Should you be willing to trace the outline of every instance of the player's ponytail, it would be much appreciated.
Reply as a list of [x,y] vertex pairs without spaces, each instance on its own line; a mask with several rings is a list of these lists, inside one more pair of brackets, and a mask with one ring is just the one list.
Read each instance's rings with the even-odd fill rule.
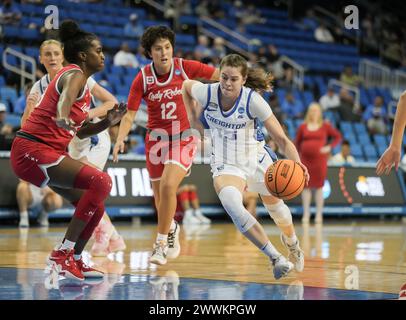
[[266,73],[263,69],[257,68],[249,68],[247,64],[247,60],[240,55],[236,54],[229,54],[222,59],[220,63],[220,70],[225,66],[235,67],[240,69],[242,75],[246,80],[245,86],[253,89],[259,91],[272,91],[272,83],[274,78],[271,73]]
[[73,63],[78,63],[79,61],[78,53],[82,51],[86,52],[91,45],[91,41],[98,39],[98,38],[95,34],[86,32],[80,29],[78,24],[72,20],[66,20],[60,25],[59,35],[60,39],[63,44],[64,57],[68,62]]

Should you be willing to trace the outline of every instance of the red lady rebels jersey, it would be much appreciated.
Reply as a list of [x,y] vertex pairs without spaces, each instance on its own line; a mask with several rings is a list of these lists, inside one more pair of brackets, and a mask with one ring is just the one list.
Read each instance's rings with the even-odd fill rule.
[[[65,151],[69,143],[75,134],[75,132],[66,130],[58,127],[52,118],[56,118],[57,110],[57,105],[59,100],[60,94],[57,87],[58,81],[63,74],[71,70],[78,70],[82,71],[78,65],[70,64],[59,71],[46,90],[38,104],[34,109],[21,129],[23,131],[41,139],[46,143],[54,148],[58,151]],[[90,105],[91,99],[90,91],[87,85],[86,85],[81,96],[72,105],[69,117],[75,122],[76,131],[81,127],[86,119]]]
[[137,111],[143,98],[146,102],[148,110],[148,128],[152,130],[163,129],[170,135],[176,134],[189,128],[190,126],[188,119],[186,110],[183,102],[181,90],[183,81],[190,78],[199,78],[210,79],[215,70],[215,68],[193,60],[185,60],[178,58],[173,58],[170,73],[163,75],[156,75],[152,63],[144,67],[137,75],[132,84],[129,95],[128,106],[129,110]]

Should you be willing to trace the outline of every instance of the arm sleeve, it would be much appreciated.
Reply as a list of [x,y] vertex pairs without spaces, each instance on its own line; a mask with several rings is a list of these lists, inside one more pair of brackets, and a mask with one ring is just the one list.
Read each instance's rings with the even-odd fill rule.
[[209,84],[204,84],[199,82],[192,85],[191,91],[193,99],[194,99],[199,102],[203,109],[207,104],[208,96]]
[[253,92],[251,98],[247,107],[247,109],[250,115],[254,118],[258,118],[262,122],[269,118],[273,113],[270,106],[269,105],[261,95],[256,92]]
[[91,77],[89,77],[87,81],[87,84],[90,91],[92,91],[96,83],[96,81]]
[[141,100],[144,94],[143,90],[143,81],[142,72],[140,71],[135,78],[132,83],[129,94],[128,101],[128,109],[133,111],[137,111],[138,110],[141,103]]
[[182,60],[183,68],[186,74],[190,79],[194,79],[201,78],[209,80],[213,74],[216,69],[213,67],[194,60]]
[[30,91],[29,94],[32,94],[36,93],[41,94],[40,89],[39,81],[35,82]]
[[328,136],[332,138],[331,144],[331,148],[333,148],[339,144],[341,142],[342,138],[341,133],[336,129],[328,123],[326,123],[327,132]]

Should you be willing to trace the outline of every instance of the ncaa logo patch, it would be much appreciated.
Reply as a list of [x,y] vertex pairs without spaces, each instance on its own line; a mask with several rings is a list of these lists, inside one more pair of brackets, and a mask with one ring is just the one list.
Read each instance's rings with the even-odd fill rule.
[[242,107],[241,107],[239,108],[238,109],[238,113],[243,114],[245,111],[246,110]]
[[147,76],[146,79],[146,83],[149,84],[153,84],[154,82],[154,77],[152,76]]
[[218,106],[218,104],[211,102],[208,104],[207,111],[213,111],[217,110]]
[[181,73],[182,72],[178,69],[175,70],[175,75],[179,76]]

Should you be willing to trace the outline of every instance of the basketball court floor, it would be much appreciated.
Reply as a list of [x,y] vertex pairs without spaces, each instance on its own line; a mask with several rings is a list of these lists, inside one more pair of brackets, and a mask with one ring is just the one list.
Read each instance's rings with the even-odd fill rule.
[[[24,230],[13,227],[1,227],[0,232],[0,300],[145,300],[214,300],[219,299],[242,300],[341,300],[398,299],[399,290],[406,281],[406,225],[401,222],[353,222],[346,219],[338,223],[326,221],[323,225],[302,225],[297,223],[297,232],[306,256],[306,264],[303,273],[292,272],[289,276],[278,281],[274,280],[267,258],[240,234],[231,223],[215,223],[210,226],[183,226],[180,238],[182,247],[180,257],[164,266],[150,265],[148,260],[156,230],[153,224],[118,224],[118,229],[127,242],[127,249],[123,252],[112,254],[105,258],[91,258],[93,262],[107,273],[104,279],[80,282],[55,277],[44,271],[46,256],[62,237],[66,227],[62,223],[48,229],[34,227]],[[267,234],[278,249],[283,250],[278,231],[274,224],[264,224]],[[90,258],[86,251],[85,257]]]

